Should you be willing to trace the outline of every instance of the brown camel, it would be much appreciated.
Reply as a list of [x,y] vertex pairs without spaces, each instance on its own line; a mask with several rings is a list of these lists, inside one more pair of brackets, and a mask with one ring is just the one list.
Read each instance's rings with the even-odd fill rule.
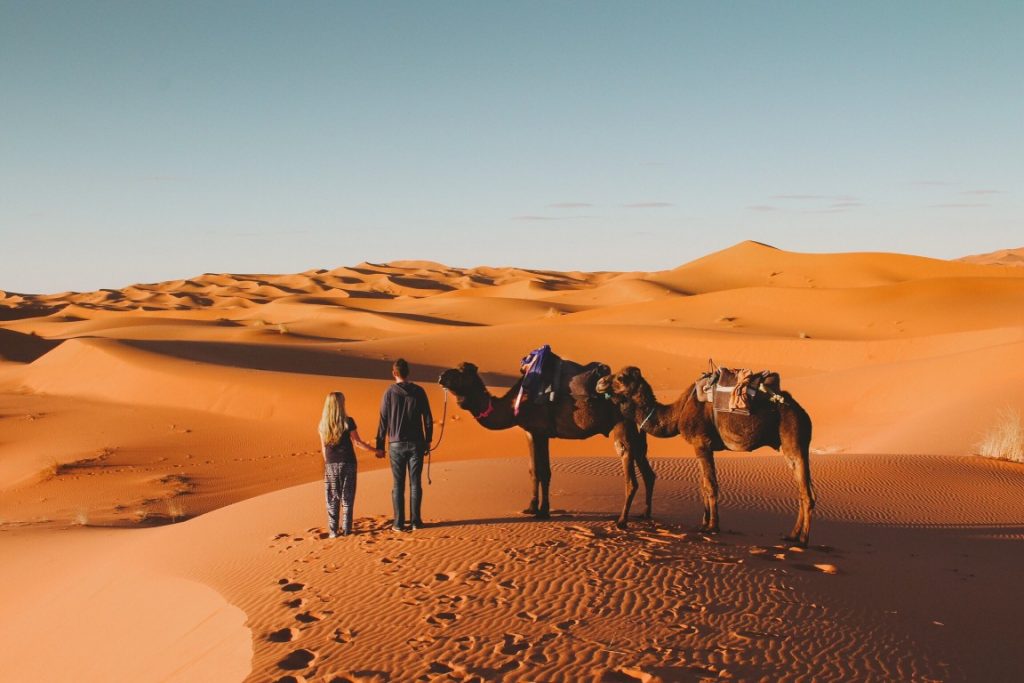
[[808,540],[812,513],[815,503],[809,464],[809,447],[812,429],[811,418],[788,392],[778,391],[781,401],[771,402],[762,398],[751,402],[749,415],[722,413],[715,415],[711,404],[697,401],[694,384],[672,405],[659,404],[650,386],[637,367],[626,367],[617,373],[601,378],[597,384],[597,390],[610,396],[626,419],[636,424],[642,432],[660,438],[667,438],[681,434],[692,446],[700,464],[702,478],[701,491],[704,507],[702,531],[713,533],[719,530],[717,495],[718,487],[713,452],[721,450],[750,451],[765,445],[781,451],[793,472],[800,494],[800,504],[795,525],[786,540],[806,547]]
[[513,406],[522,378],[502,397],[492,396],[481,379],[476,365],[466,362],[453,369],[445,370],[439,377],[439,384],[453,393],[459,406],[471,413],[479,424],[488,430],[502,430],[517,426],[526,432],[531,452],[532,497],[525,513],[544,518],[550,515],[549,492],[551,475],[549,439],[585,439],[598,434],[611,435],[617,454],[621,457],[625,481],[625,503],[616,524],[625,529],[630,508],[638,487],[636,469],[640,470],[645,486],[645,518],[650,518],[655,475],[648,461],[646,435],[638,431],[634,422],[625,419],[611,402],[602,398],[584,398],[562,395],[552,402],[546,401],[540,404],[528,400],[522,403],[516,416]]

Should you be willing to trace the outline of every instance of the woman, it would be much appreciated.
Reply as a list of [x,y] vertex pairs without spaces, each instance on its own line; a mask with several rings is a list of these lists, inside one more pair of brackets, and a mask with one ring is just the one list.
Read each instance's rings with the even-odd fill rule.
[[325,466],[325,479],[326,501],[330,538],[338,537],[339,502],[343,512],[341,535],[351,534],[352,513],[356,487],[357,465],[353,443],[368,451],[376,450],[360,438],[355,421],[345,413],[345,396],[340,392],[332,392],[326,396],[318,431],[320,436]]

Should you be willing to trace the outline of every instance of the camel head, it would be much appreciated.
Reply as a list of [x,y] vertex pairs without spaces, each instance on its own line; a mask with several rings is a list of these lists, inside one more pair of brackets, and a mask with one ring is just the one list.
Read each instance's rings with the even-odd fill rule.
[[627,366],[619,371],[603,377],[599,379],[595,387],[598,392],[604,394],[618,406],[623,409],[629,409],[649,402],[653,397],[650,387],[642,375],[640,369],[634,366]]
[[439,377],[438,382],[441,386],[450,391],[460,400],[486,394],[486,388],[478,373],[478,369],[475,364],[468,362],[462,362],[455,368],[444,370]]

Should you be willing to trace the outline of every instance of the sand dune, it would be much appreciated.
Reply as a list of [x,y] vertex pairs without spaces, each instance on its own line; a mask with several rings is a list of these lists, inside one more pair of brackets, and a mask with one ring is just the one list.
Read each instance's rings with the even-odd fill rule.
[[[601,681],[774,680],[1008,680],[1024,666],[1012,640],[1021,605],[1009,577],[1021,559],[1021,467],[973,457],[984,434],[1024,407],[1024,272],[1019,249],[949,261],[896,254],[800,254],[748,241],[665,272],[589,273],[399,261],[277,275],[211,273],[117,289],[49,294],[0,293],[0,551],[18,560],[0,565],[0,635],[15,654],[2,669],[13,680]],[[555,518],[539,523],[517,516],[527,497],[525,436],[517,430],[488,432],[445,397],[435,381],[441,370],[470,359],[498,395],[515,382],[519,357],[544,342],[574,361],[640,366],[662,402],[676,399],[709,364],[774,369],[814,419],[813,468],[820,505],[810,550],[800,552],[774,541],[794,514],[794,485],[781,459],[770,451],[718,456],[725,533],[710,541],[690,531],[697,520],[696,464],[682,439],[650,439],[656,470],[655,521],[621,533],[609,521],[622,501],[621,467],[607,438],[553,443]],[[325,392],[343,390],[364,437],[373,438],[391,360],[408,357],[446,432],[434,459],[427,515],[439,525],[409,537],[385,532],[388,498],[384,462],[362,456],[357,536],[330,545],[324,539],[315,426]],[[935,593],[961,598],[936,604]],[[59,641],[63,657],[46,656]]]
[[1024,266],[1024,247],[1015,249],[1006,249],[986,254],[975,255],[964,257],[960,260],[968,263],[1017,267]]

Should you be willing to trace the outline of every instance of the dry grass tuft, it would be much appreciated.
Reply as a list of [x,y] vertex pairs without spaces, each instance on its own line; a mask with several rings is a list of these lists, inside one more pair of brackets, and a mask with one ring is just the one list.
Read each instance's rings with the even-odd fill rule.
[[1024,422],[1017,411],[1010,409],[1005,409],[999,412],[999,419],[995,426],[988,431],[977,445],[978,454],[985,457],[1024,463]]
[[54,458],[40,471],[39,476],[41,481],[48,481],[56,477],[61,471],[61,464]]
[[283,323],[281,323],[276,326],[279,333],[282,334],[289,334],[289,330],[288,329]]
[[76,513],[74,519],[72,520],[74,525],[81,526],[88,526],[89,522],[89,518],[88,511],[84,508],[79,508]]
[[186,507],[185,502],[181,496],[176,496],[167,500],[166,505],[169,516],[172,522],[176,522],[182,519],[186,516]]

